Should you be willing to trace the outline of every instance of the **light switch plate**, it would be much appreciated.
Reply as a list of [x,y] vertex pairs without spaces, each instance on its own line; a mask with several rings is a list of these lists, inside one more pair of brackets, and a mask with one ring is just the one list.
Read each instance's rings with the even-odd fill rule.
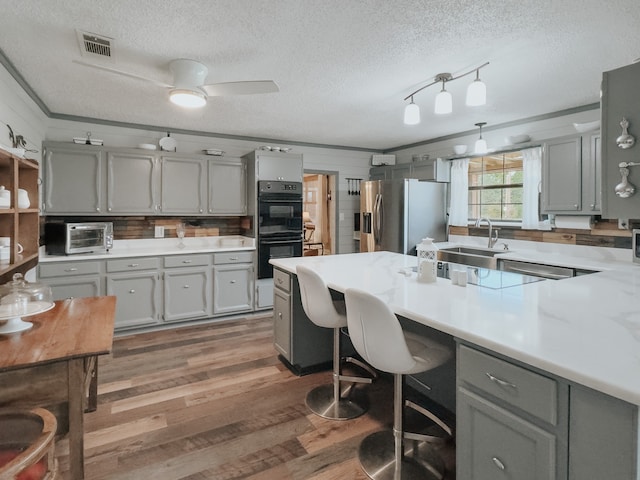
[[164,238],[164,226],[155,226],[155,229],[154,234],[155,238]]

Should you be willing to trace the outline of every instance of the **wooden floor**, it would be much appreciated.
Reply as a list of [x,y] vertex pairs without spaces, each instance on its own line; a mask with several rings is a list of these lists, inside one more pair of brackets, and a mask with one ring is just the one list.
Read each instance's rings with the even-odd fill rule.
[[[115,338],[112,355],[100,357],[98,410],[85,415],[85,471],[87,480],[109,479],[164,480],[182,479],[323,480],[366,479],[358,464],[355,452],[361,439],[369,433],[392,424],[391,382],[385,378],[370,387],[371,409],[365,416],[349,421],[330,421],[311,414],[304,401],[307,392],[316,385],[330,382],[329,371],[297,378],[278,359],[272,344],[272,323],[270,315],[227,322]],[[62,479],[70,480],[68,473],[68,443],[61,439],[56,448]],[[454,479],[454,473],[449,470],[446,479]]]

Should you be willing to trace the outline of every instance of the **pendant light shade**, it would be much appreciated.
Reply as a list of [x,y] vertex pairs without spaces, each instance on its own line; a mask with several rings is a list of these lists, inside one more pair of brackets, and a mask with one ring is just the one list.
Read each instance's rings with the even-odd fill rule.
[[452,96],[450,92],[446,91],[443,83],[443,87],[442,91],[437,94],[435,101],[435,105],[434,112],[437,114],[448,114],[452,112]]
[[479,78],[479,70],[476,71],[477,74],[476,79],[467,87],[466,104],[469,106],[481,106],[486,104],[486,86]]
[[477,154],[486,154],[488,151],[488,146],[486,140],[483,139],[482,134],[482,127],[487,124],[485,123],[487,122],[482,122],[474,124],[480,128],[480,134],[479,139],[475,142],[474,153]]
[[420,110],[418,106],[413,101],[413,97],[411,97],[411,103],[406,106],[404,112],[404,124],[409,125],[415,125],[420,123]]

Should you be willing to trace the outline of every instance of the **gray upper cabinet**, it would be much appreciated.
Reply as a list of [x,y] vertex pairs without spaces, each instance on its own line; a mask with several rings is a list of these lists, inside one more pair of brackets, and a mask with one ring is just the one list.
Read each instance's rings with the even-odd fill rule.
[[417,179],[425,181],[450,182],[450,166],[448,161],[440,158],[415,161],[411,163],[406,163],[394,165],[389,165],[377,166],[370,169],[369,174],[369,180]]
[[[161,204],[160,211],[164,214],[201,214],[205,212],[206,198],[207,163],[205,159],[195,158],[176,158],[168,156],[162,156],[160,160],[161,168]],[[232,183],[234,179],[228,178],[227,182]]]
[[601,185],[600,170],[600,139],[599,134],[563,137],[546,141],[543,148],[542,171],[542,213],[595,215],[600,213],[601,209],[600,200]]
[[216,215],[247,215],[247,175],[246,164],[240,160],[222,159],[217,159],[208,161],[208,213]]
[[[623,198],[616,195],[615,188],[622,180],[619,163],[639,162],[640,156],[640,95],[638,95],[638,85],[640,85],[640,61],[620,68],[603,73],[602,82],[601,114],[602,118],[601,126],[602,138],[602,214],[604,218],[610,218],[637,219],[640,211],[640,195],[637,190],[640,186],[640,166],[630,167],[628,181],[636,187],[636,193],[629,197]],[[621,122],[623,117],[629,122],[628,133],[636,138],[635,145],[630,148],[620,148],[615,140],[622,134]]]
[[285,153],[281,154],[270,152],[259,152],[256,154],[257,162],[256,176],[258,180],[278,181],[302,182],[303,176],[303,163],[301,155]]
[[107,210],[109,214],[153,214],[159,210],[159,201],[157,197],[158,171],[156,155],[150,154],[145,154],[118,152],[107,152]]
[[74,148],[70,147],[51,147],[45,145],[45,150],[43,174],[44,180],[42,209],[44,214],[89,214],[93,215],[105,213],[103,151],[90,146]]

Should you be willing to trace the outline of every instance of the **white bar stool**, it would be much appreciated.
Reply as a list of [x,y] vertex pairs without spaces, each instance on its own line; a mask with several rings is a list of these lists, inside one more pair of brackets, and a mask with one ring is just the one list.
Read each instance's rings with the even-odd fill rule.
[[[305,313],[314,324],[321,327],[332,328],[334,332],[333,359],[333,383],[316,387],[307,394],[306,403],[312,412],[324,418],[339,420],[345,420],[358,417],[368,410],[368,400],[359,389],[354,388],[356,383],[370,383],[377,375],[369,366],[354,358],[349,357],[341,358],[341,328],[347,327],[347,321],[344,303],[340,302],[334,302],[328,288],[320,276],[310,268],[303,266],[297,266],[296,271],[300,287],[301,300]],[[372,378],[342,375],[341,366],[342,360],[358,365],[370,374]],[[341,382],[351,382],[345,391],[341,391]]]
[[[354,347],[365,360],[378,370],[394,374],[394,417],[393,432],[387,430],[374,433],[364,438],[359,447],[358,456],[363,470],[371,478],[377,480],[442,479],[445,471],[443,460],[427,445],[445,442],[453,436],[452,429],[434,414],[410,401],[405,401],[403,394],[404,375],[427,371],[445,363],[452,355],[450,349],[428,338],[403,330],[395,314],[382,300],[364,291],[348,288],[345,293],[348,327]],[[433,435],[405,432],[403,428],[404,406],[408,406],[425,415],[437,425],[441,434]],[[412,440],[412,448],[405,448],[405,439]]]

